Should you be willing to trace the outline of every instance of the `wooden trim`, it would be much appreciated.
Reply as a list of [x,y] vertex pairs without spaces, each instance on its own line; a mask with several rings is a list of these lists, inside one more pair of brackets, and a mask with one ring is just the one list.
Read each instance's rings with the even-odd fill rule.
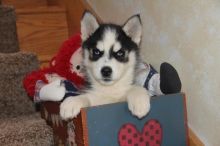
[[201,141],[192,130],[192,128],[191,130],[188,126],[188,118],[187,113],[186,102],[186,98],[187,100],[185,93],[181,93],[184,95],[184,101],[185,107],[184,105],[185,109],[184,108],[185,112],[185,119],[186,117],[185,123],[186,121],[185,125],[187,130],[186,134],[187,132],[187,139],[188,137],[187,144],[189,146],[204,146],[204,145]]
[[189,146],[189,133],[188,120],[187,112],[186,101],[186,97],[185,93],[181,93],[183,94],[184,103],[183,101],[184,105],[184,118],[185,118],[184,122],[186,133],[186,137],[187,139],[186,140],[187,146]]
[[86,109],[82,109],[81,111],[82,121],[83,132],[83,136],[84,146],[89,146],[88,136],[88,132],[87,121]]
[[69,32],[69,36],[73,35],[75,33],[79,33],[80,31],[80,24],[81,18],[83,14],[84,11],[87,10],[91,11],[97,18],[99,22],[102,22],[101,18],[97,15],[97,14],[92,8],[86,0],[65,0],[65,2],[67,13],[67,20]]
[[189,145],[192,146],[205,146],[202,142],[196,135],[192,130],[192,129],[189,128]]
[[96,16],[97,19],[101,24],[103,21],[101,18],[94,10],[88,2],[87,0],[80,0],[83,5],[85,6],[86,10],[88,10]]
[[201,141],[195,134],[192,130],[192,128],[191,130],[188,126],[188,118],[187,113],[186,102],[186,98],[187,100],[185,93],[182,93],[184,97],[184,101],[185,107],[184,105],[185,109],[184,108],[185,112],[185,118],[186,118],[185,122],[186,122],[185,124],[187,131],[186,130],[188,140],[187,141],[187,145],[190,146],[204,146],[204,145]]

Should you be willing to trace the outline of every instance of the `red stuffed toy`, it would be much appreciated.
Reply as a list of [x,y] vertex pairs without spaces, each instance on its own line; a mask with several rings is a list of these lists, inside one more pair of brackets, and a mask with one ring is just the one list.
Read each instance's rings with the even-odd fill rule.
[[82,60],[81,39],[80,34],[77,34],[72,37],[63,43],[57,54],[50,62],[50,63],[49,67],[34,71],[29,74],[24,78],[23,83],[25,89],[29,96],[33,98],[34,101],[43,101],[47,100],[52,101],[59,101],[63,99],[68,96],[71,96],[78,95],[78,90],[82,88],[84,84],[84,77],[82,71]]

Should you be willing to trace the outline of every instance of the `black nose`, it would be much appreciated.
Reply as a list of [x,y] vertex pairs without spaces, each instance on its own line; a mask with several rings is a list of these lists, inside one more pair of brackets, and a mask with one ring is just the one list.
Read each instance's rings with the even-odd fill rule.
[[112,73],[112,69],[110,67],[106,66],[101,69],[101,73],[103,77],[110,77]]

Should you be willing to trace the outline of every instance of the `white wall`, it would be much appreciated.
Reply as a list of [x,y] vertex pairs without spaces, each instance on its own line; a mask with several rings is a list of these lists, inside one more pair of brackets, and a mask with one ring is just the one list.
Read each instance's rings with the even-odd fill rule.
[[220,85],[220,6],[220,0],[87,0],[104,21],[123,24],[126,19],[132,15],[137,13],[141,13],[144,28],[142,44],[142,50],[145,60],[154,65],[158,69],[161,62],[167,61],[174,65],[178,71],[182,80],[183,86],[183,92],[185,92],[187,96],[188,120],[190,126],[207,146],[220,146]]

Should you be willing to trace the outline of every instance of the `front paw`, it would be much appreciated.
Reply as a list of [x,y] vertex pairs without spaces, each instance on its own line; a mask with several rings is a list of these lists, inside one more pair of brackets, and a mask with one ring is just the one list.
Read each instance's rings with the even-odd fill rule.
[[61,103],[60,108],[60,115],[63,120],[66,120],[71,119],[77,116],[80,112],[80,110],[83,106],[83,104],[81,100],[77,99],[77,97],[70,97],[66,99]]
[[139,119],[144,117],[149,112],[150,108],[150,97],[147,92],[132,92],[134,93],[130,93],[127,98],[128,102],[128,107],[129,109],[133,115],[138,117]]

